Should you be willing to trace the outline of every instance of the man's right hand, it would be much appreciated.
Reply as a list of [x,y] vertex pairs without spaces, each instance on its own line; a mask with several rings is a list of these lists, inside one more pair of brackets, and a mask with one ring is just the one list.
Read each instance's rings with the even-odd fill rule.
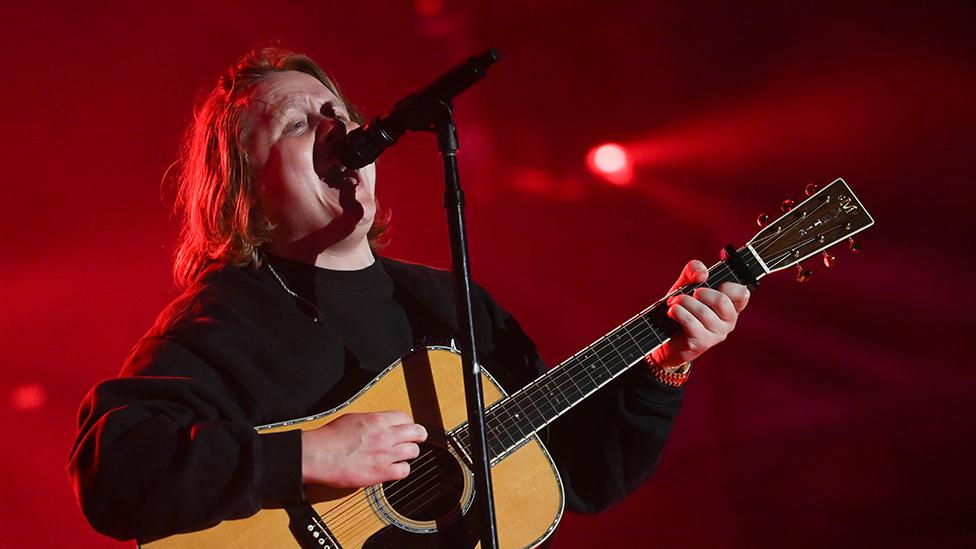
[[419,444],[428,438],[424,427],[413,422],[410,416],[400,411],[387,411],[372,413],[349,413],[317,429],[302,432],[302,465],[303,483],[322,484],[339,487],[358,488],[404,478],[410,473],[410,465],[405,461],[419,456]]

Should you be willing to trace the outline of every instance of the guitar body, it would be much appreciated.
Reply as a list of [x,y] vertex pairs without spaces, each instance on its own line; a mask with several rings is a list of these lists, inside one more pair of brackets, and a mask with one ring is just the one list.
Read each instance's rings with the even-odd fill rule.
[[[411,474],[402,480],[362,489],[339,489],[322,486],[306,486],[307,505],[265,508],[249,518],[224,521],[206,530],[173,536],[141,545],[148,549],[248,547],[273,548],[334,547],[350,548],[393,547],[472,547],[477,545],[477,521],[472,503],[474,480],[461,447],[449,441],[451,431],[467,422],[460,355],[448,348],[434,347],[414,351],[392,365],[353,398],[333,410],[314,416],[257,428],[261,434],[294,429],[313,430],[347,413],[403,410],[428,429],[429,440],[421,446],[421,455],[411,462]],[[533,436],[492,466],[492,476],[499,543],[502,548],[531,547],[544,541],[556,527],[563,511],[563,490],[554,463],[537,436]],[[504,391],[489,375],[482,373],[485,407],[504,397]]]

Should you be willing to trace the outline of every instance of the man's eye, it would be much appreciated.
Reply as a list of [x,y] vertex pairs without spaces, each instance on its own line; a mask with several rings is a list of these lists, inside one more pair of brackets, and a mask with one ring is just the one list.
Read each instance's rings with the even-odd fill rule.
[[289,123],[288,128],[290,132],[299,132],[305,129],[307,125],[307,120],[294,120]]

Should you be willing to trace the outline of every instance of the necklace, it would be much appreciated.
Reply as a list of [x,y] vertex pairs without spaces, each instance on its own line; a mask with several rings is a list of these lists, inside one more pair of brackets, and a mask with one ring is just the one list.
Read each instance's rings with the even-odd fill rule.
[[264,262],[268,267],[270,271],[280,284],[286,292],[296,299],[300,299],[304,300],[286,284],[282,278],[276,271],[273,267],[269,259],[265,256]]

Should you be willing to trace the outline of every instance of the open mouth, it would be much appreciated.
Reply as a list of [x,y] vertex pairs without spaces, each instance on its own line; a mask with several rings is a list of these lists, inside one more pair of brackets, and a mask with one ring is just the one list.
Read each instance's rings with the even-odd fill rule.
[[358,170],[349,170],[339,162],[330,165],[326,170],[324,174],[320,176],[320,180],[330,187],[341,190],[346,189],[355,189],[361,182]]

